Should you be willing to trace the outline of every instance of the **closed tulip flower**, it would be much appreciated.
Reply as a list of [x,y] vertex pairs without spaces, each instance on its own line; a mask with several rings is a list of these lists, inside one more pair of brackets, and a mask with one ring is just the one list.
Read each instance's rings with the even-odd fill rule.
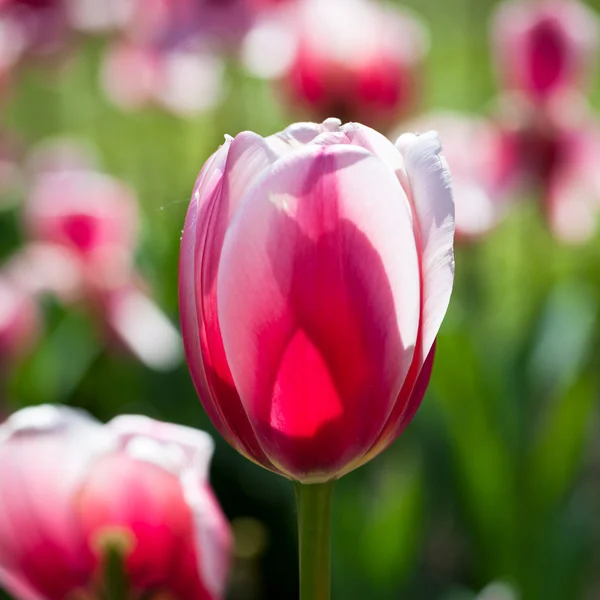
[[332,480],[365,462],[394,440],[414,415],[429,379],[435,338],[448,304],[453,278],[454,209],[448,175],[436,133],[401,136],[395,146],[378,133],[361,125],[329,119],[321,125],[303,122],[265,139],[249,131],[230,139],[208,160],[196,183],[183,234],[180,270],[180,309],[187,360],[199,394],[216,426],[238,451],[271,470],[305,483]]
[[217,600],[223,597],[230,541],[229,529],[208,483],[208,467],[212,449],[211,438],[202,432],[141,417],[123,416],[104,426],[79,411],[50,405],[20,410],[0,426],[0,584],[19,600],[47,600],[115,598],[105,565],[111,551],[118,554],[125,579],[127,598],[172,598],[176,600]]
[[237,450],[260,465],[296,481],[300,526],[301,600],[326,600],[329,596],[328,515],[333,481],[377,455],[400,434],[417,411],[430,378],[436,337],[449,301],[453,280],[454,209],[448,173],[436,133],[402,135],[395,144],[366,126],[329,119],[322,124],[300,123],[266,139],[247,131],[227,140],[205,165],[196,182],[183,233],[180,266],[180,313],[187,361],[200,398],[216,427]]

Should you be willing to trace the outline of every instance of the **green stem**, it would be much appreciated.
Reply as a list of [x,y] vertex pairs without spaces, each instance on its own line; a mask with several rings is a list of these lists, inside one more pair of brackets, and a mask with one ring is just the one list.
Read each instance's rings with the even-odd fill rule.
[[331,504],[334,481],[320,484],[307,484],[295,483],[295,488],[298,511],[300,581],[300,600],[330,600],[330,536]]

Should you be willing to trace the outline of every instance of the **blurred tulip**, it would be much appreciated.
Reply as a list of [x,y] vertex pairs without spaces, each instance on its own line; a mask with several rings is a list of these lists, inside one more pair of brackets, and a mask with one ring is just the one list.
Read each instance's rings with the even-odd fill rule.
[[28,351],[39,336],[41,327],[41,321],[38,308],[33,298],[15,284],[4,274],[0,274],[0,371],[8,364]]
[[503,133],[491,120],[448,111],[423,115],[402,127],[415,131],[436,130],[444,143],[444,155],[451,171],[455,205],[456,231],[457,239],[464,240],[480,237],[495,227],[505,215],[509,204],[508,193],[511,188],[512,160],[505,152],[505,141]]
[[0,583],[19,600],[63,600],[67,598],[87,598],[114,597],[106,586],[107,561],[111,553],[118,555],[125,573],[127,598],[169,598],[176,600],[217,600],[223,598],[230,545],[229,528],[208,483],[208,470],[213,441],[203,432],[136,416],[122,416],[103,426],[84,413],[65,407],[47,405],[20,410],[0,426]]
[[584,99],[574,94],[563,96],[550,103],[542,112],[523,98],[503,97],[499,104],[498,122],[502,130],[503,140],[501,161],[507,165],[514,183],[540,196],[551,229],[558,238],[565,242],[578,243],[586,241],[595,233],[600,205],[600,173],[597,166],[600,162],[600,123],[593,118]]
[[65,302],[83,301],[111,338],[115,338],[146,365],[156,369],[169,369],[180,363],[182,357],[180,337],[168,319],[143,289],[144,285],[134,268],[134,252],[137,239],[138,218],[135,194],[125,184],[94,169],[92,152],[85,148],[62,140],[42,146],[31,158],[32,182],[24,212],[25,224],[32,241],[8,266],[13,278],[32,293],[51,292]]
[[101,77],[101,84],[107,96],[115,105],[128,110],[139,109],[147,105],[155,104],[181,116],[193,115],[209,109],[217,104],[222,94],[224,66],[222,60],[214,53],[203,49],[185,48],[164,49],[145,45],[136,45],[126,41],[114,43],[105,56]]
[[344,120],[363,122],[373,126],[386,127],[413,106],[419,82],[418,67],[428,47],[426,29],[415,16],[396,8],[381,6],[370,0],[304,0],[293,4],[277,15],[260,23],[245,41],[244,60],[250,71],[260,76],[281,77],[286,95],[299,107],[304,109],[313,117],[321,119],[333,114]]
[[25,53],[41,56],[54,54],[65,47],[68,34],[68,25],[67,8],[65,0],[0,0],[0,27],[6,27],[11,29],[11,36],[17,41],[17,47]]
[[70,24],[76,29],[84,32],[93,34],[98,33],[106,33],[123,28],[131,18],[131,14],[133,9],[133,0],[103,0],[101,3],[96,0],[66,0]]
[[436,336],[448,304],[453,280],[454,209],[448,173],[436,134],[400,136],[395,146],[376,131],[358,124],[343,125],[335,118],[321,124],[300,123],[266,139],[247,131],[227,140],[200,171],[183,232],[180,268],[180,314],[187,361],[199,395],[216,427],[235,448],[262,466],[303,483],[333,480],[376,456],[403,431],[420,404],[430,376]]
[[579,88],[588,77],[592,60],[597,50],[599,30],[598,17],[592,10],[576,0],[510,0],[499,5],[492,22],[495,54],[502,83],[510,89],[522,91],[534,102],[544,101],[559,92]]
[[224,49],[236,45],[241,39],[251,25],[256,12],[250,0],[128,0],[131,6],[129,21],[126,25],[126,36],[134,42],[161,47],[185,46],[190,40],[196,41],[200,39],[202,43],[213,48]]

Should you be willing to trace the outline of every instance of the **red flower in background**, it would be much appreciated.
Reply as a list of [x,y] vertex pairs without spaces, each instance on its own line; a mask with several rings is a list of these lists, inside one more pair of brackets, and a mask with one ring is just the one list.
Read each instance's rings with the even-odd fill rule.
[[69,408],[48,405],[20,410],[0,426],[0,583],[19,600],[56,600],[97,597],[104,592],[107,551],[116,551],[121,555],[131,598],[160,598],[164,593],[175,600],[220,600],[224,595],[230,545],[229,528],[208,483],[208,470],[213,441],[203,432],[142,417],[120,416],[104,427],[83,413]]
[[509,166],[512,183],[539,195],[551,230],[562,241],[574,243],[586,241],[595,233],[600,206],[600,123],[591,114],[583,97],[572,94],[549,103],[543,112],[523,98],[517,99],[512,97],[501,100],[497,118],[503,137],[501,160]]
[[396,8],[384,7],[368,0],[302,0],[269,15],[249,34],[244,47],[245,63],[251,71],[261,76],[277,77],[282,80],[283,92],[293,103],[318,121],[333,115],[347,121],[358,121],[377,127],[386,127],[401,115],[409,111],[414,106],[420,82],[418,69],[428,46],[426,30],[422,23],[412,15]]
[[590,67],[598,46],[598,20],[596,14],[577,0],[541,0],[533,1],[513,0],[501,4],[495,13],[492,24],[493,30],[494,52],[502,85],[508,89],[521,91],[533,102],[544,102],[552,96],[567,90],[581,89],[591,71]]

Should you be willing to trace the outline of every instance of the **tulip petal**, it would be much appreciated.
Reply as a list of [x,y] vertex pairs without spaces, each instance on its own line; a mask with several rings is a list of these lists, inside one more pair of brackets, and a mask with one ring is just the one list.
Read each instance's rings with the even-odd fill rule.
[[454,274],[454,257],[453,250],[454,228],[454,204],[450,182],[450,175],[445,160],[440,156],[441,145],[435,131],[421,135],[403,134],[396,143],[404,158],[412,195],[411,199],[416,214],[420,238],[423,285],[423,307],[421,331],[422,339],[421,356],[423,363],[430,351],[448,306],[452,289]]
[[[115,418],[106,425],[117,434],[120,441],[132,457],[161,466],[175,474],[179,474],[184,467],[193,466],[199,478],[203,481],[207,481],[210,462],[214,449],[214,443],[210,435],[202,431],[189,427],[159,421],[140,415],[122,415]],[[154,444],[144,444],[143,441],[154,442]]]
[[208,485],[208,473],[214,446],[212,438],[204,432],[193,428],[157,421],[144,416],[130,415],[123,415],[112,420],[107,426],[117,433],[128,455],[136,460],[156,465],[179,477],[184,497],[193,516],[195,535],[195,554],[203,583],[217,599],[222,596],[228,570],[228,558],[230,543],[229,529],[217,502]]
[[[16,413],[0,426],[0,493],[3,503],[0,513],[0,582],[18,593],[21,586],[30,587],[48,600],[62,600],[75,585],[84,585],[93,567],[93,562],[83,533],[75,516],[74,498],[91,463],[115,447],[115,439],[96,422],[83,413],[67,408],[48,405],[24,409]],[[6,571],[12,576],[6,580],[2,577]],[[60,479],[56,476],[60,468]]]
[[224,517],[217,501],[208,485],[203,485],[193,470],[187,470],[183,475],[181,480],[185,498],[193,514],[195,532],[197,560],[203,583],[215,599],[222,598],[226,587],[229,564],[229,558],[232,541],[228,524]]
[[346,145],[308,146],[274,163],[269,173],[249,194],[233,220],[225,240],[218,277],[218,306],[225,350],[236,387],[266,453],[281,470],[307,481],[329,479],[340,467],[368,450],[389,414],[412,361],[417,335],[420,305],[418,260],[410,214],[403,189],[386,164],[362,148]]
[[260,447],[232,381],[222,343],[216,304],[216,277],[225,231],[244,194],[262,170],[271,164],[274,156],[263,139],[248,131],[227,142],[213,163],[199,179],[186,220],[182,242],[180,269],[180,307],[184,347],[198,393],[207,412],[221,433],[234,447],[254,461],[268,468],[273,468]]

